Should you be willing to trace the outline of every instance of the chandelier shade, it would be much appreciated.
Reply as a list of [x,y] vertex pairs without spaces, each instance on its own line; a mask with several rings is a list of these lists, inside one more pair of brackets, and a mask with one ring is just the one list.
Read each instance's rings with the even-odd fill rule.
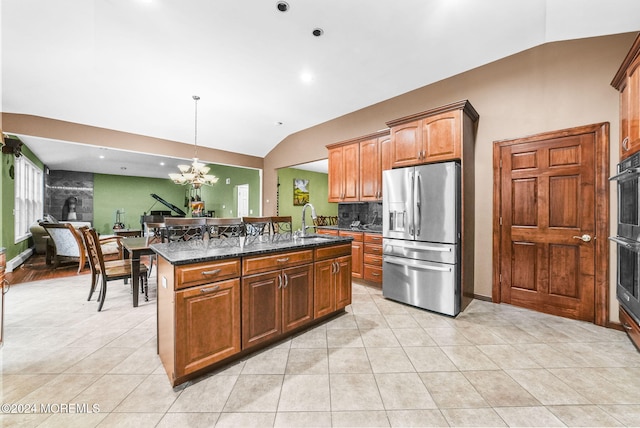
[[218,177],[208,174],[211,168],[200,162],[197,156],[197,103],[200,97],[194,94],[193,98],[195,102],[195,132],[194,145],[195,151],[193,161],[191,165],[178,165],[179,173],[169,173],[169,177],[175,184],[186,185],[191,185],[195,190],[203,186],[201,185],[208,185],[210,186],[218,182]]

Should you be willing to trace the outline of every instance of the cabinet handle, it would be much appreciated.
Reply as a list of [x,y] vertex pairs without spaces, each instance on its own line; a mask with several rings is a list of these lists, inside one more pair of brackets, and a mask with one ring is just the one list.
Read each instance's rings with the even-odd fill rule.
[[288,257],[283,258],[277,259],[277,262],[282,263],[288,262],[290,258]]
[[629,149],[629,145],[628,147],[629,142],[629,138],[628,136],[624,138],[622,142],[622,147],[624,151],[628,151]]
[[201,288],[200,291],[202,293],[206,293],[213,292],[219,290],[220,287],[221,286],[217,285],[216,286],[204,288]]
[[282,279],[280,274],[278,274],[278,289],[281,289],[282,287]]
[[221,269],[214,269],[216,270],[207,271],[203,271],[202,274],[203,275],[216,275],[220,273],[221,271]]
[[380,276],[380,274],[375,272],[370,273],[373,275],[371,276]]
[[622,325],[625,330],[630,331],[632,330],[632,328],[628,323],[624,322]]
[[287,274],[283,274],[284,279],[284,283],[283,288],[286,288],[288,285],[288,278]]

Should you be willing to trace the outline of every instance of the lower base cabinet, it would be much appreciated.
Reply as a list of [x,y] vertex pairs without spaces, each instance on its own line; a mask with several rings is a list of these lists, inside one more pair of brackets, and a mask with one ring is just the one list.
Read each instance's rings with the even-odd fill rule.
[[176,315],[176,323],[183,327],[176,330],[176,351],[176,357],[177,377],[192,373],[214,363],[222,360],[237,353],[241,350],[240,337],[240,279],[235,279],[177,291],[175,295]]
[[623,327],[627,333],[630,339],[634,344],[636,348],[640,350],[640,327],[630,315],[621,307],[619,309],[619,315],[620,321]]
[[289,268],[242,278],[242,348],[245,349],[273,339],[280,335],[307,323],[313,320],[313,264]]
[[174,266],[162,257],[158,256],[158,353],[171,382],[175,386],[203,373],[208,369],[258,349],[303,329],[317,320],[330,316],[351,303],[351,243],[341,242],[334,245],[314,248]]

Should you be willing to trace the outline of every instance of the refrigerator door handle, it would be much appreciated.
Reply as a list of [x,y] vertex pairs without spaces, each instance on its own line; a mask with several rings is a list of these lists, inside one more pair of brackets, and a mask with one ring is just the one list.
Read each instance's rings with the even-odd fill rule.
[[451,272],[453,267],[447,266],[438,266],[426,265],[421,262],[417,261],[408,262],[406,259],[404,259],[388,256],[383,259],[384,262],[401,266],[408,267],[413,269],[426,270],[446,272]]
[[[409,233],[413,239],[414,236],[415,238],[415,227],[414,229],[415,224],[415,220],[414,216],[413,216],[409,218],[410,223],[409,224]],[[410,175],[410,181],[411,193],[410,193],[413,197],[415,194],[415,174],[412,172]],[[412,209],[411,205],[409,205],[409,208]]]
[[[437,252],[452,252],[452,247],[434,247],[430,246],[410,247],[403,246],[399,245],[387,244],[384,248],[384,253],[392,253],[395,248],[401,249],[405,249],[413,251],[417,251],[430,252],[430,251]],[[614,238],[609,238],[612,240]]]
[[422,191],[421,186],[421,177],[420,173],[416,171],[415,176],[416,184],[415,188],[414,199],[416,206],[417,210],[417,214],[414,218],[414,222],[417,222],[416,229],[416,234],[415,232],[416,237],[420,236],[421,232],[421,221],[422,217],[421,212],[421,195]]

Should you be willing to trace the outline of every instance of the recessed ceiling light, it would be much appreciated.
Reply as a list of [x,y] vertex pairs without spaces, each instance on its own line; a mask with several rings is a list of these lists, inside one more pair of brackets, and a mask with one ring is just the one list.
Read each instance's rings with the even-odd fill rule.
[[315,37],[319,37],[323,35],[324,34],[324,30],[320,28],[315,28],[312,32],[312,33]]
[[313,79],[313,75],[309,72],[304,72],[300,75],[300,79],[305,83],[311,83]]
[[160,165],[163,166],[165,165],[165,162],[160,162]]
[[279,1],[278,3],[277,1],[277,9],[281,12],[287,12],[289,9],[289,4],[283,1]]
[[104,155],[100,155],[99,157],[100,159],[104,159],[106,157]]

